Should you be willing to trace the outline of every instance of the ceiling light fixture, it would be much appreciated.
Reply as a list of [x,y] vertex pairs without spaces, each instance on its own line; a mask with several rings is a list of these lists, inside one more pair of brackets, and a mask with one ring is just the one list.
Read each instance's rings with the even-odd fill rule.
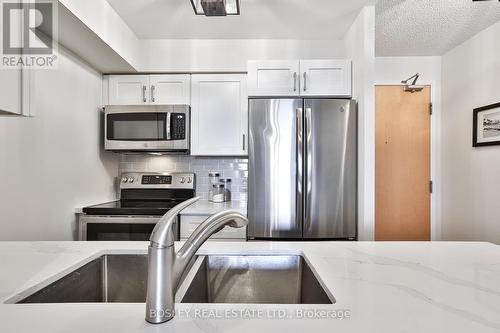
[[215,16],[240,15],[240,7],[239,0],[190,0],[196,15]]

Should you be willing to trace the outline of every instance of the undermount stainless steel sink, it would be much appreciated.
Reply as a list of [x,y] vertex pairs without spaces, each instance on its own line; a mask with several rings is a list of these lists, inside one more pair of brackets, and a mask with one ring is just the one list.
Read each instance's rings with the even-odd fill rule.
[[[276,256],[197,256],[184,276],[176,296],[177,302],[188,303],[242,303],[265,304],[331,304],[336,301],[323,287],[304,258],[296,255],[288,256]],[[146,255],[105,255],[90,262],[18,302],[19,303],[98,303],[107,302],[140,303],[145,302],[146,296],[148,259]]]
[[146,297],[147,277],[148,259],[147,255],[104,255],[90,262],[40,290],[18,302],[19,303],[92,303],[113,302],[136,303],[145,302]]
[[[190,273],[180,288],[179,293],[182,297],[181,303],[242,303],[265,304],[333,304],[335,301],[333,297],[327,293],[320,283],[304,258],[300,256],[294,255],[292,256],[207,256],[198,258]],[[187,285],[187,291],[182,291]],[[194,270],[194,277],[190,278]]]

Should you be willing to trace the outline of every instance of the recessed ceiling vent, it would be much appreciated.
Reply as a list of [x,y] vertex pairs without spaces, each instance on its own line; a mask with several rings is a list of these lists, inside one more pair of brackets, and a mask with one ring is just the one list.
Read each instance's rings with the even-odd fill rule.
[[240,9],[239,0],[190,0],[196,15],[215,16],[240,15]]

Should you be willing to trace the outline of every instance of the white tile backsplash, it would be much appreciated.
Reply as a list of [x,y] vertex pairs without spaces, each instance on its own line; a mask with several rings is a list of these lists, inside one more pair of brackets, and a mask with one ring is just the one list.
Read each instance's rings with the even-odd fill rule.
[[232,199],[245,201],[247,200],[248,168],[248,159],[234,158],[222,158],[179,156],[153,156],[131,155],[122,155],[120,161],[120,173],[131,172],[166,172],[170,171],[181,172],[192,172],[196,173],[196,193],[204,199],[208,199],[208,173],[211,171],[216,171],[220,173],[223,178],[232,178]]

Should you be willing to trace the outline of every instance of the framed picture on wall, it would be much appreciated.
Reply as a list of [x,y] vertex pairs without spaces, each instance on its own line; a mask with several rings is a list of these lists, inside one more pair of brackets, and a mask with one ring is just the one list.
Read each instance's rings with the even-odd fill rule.
[[475,109],[473,113],[473,147],[496,145],[500,145],[500,103],[494,104]]

